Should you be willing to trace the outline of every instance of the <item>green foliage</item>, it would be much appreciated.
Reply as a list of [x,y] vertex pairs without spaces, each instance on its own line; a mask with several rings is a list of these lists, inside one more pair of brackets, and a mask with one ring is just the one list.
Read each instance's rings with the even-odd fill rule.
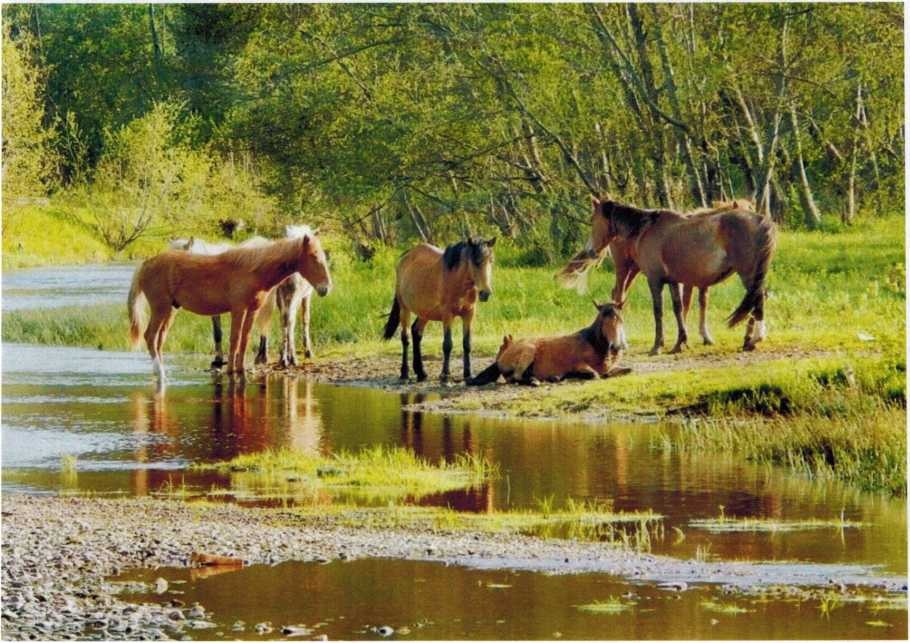
[[[901,14],[896,5],[808,5],[795,12],[782,5],[403,5],[185,5],[7,5],[3,12],[16,42],[41,37],[34,96],[46,95],[47,120],[59,128],[66,184],[99,174],[99,210],[111,211],[114,245],[125,244],[143,211],[142,194],[126,190],[119,200],[109,193],[111,135],[151,124],[160,105],[181,105],[172,115],[178,166],[189,149],[210,162],[207,209],[185,203],[199,230],[214,230],[220,213],[231,211],[262,229],[293,217],[334,227],[365,249],[419,237],[442,243],[469,232],[502,234],[522,241],[529,262],[546,263],[579,245],[589,192],[601,192],[645,206],[687,209],[717,199],[768,192],[770,213],[786,225],[824,227],[903,208]],[[813,200],[820,207],[820,223],[805,211]],[[182,172],[205,174],[198,158]]]
[[31,36],[25,33],[14,39],[8,27],[4,27],[2,48],[3,58],[2,75],[3,143],[3,204],[5,212],[5,221],[8,226],[10,220],[21,216],[20,201],[45,196],[56,176],[57,160],[54,148],[55,128],[46,126],[44,97],[45,71],[34,62],[35,46]]

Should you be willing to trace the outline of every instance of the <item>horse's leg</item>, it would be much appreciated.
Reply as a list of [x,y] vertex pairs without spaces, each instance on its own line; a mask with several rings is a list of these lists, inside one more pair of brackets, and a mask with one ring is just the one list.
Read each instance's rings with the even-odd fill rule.
[[[408,355],[409,335],[410,311],[401,306],[400,313],[400,324],[401,330],[400,334],[402,347],[402,357],[400,375],[400,379],[404,381],[408,380],[409,374]],[[415,355],[415,371],[418,362]]]
[[165,308],[153,308],[151,311],[149,322],[144,334],[144,338],[146,342],[147,348],[153,364],[153,371],[160,383],[164,381],[165,377],[164,369],[159,356],[158,337],[160,330],[171,310],[169,305]]
[[714,341],[708,329],[707,322],[708,292],[708,287],[699,288],[699,302],[700,310],[699,329],[705,345],[713,345]]
[[254,307],[247,307],[240,333],[238,350],[239,368],[241,375],[245,374],[245,367],[246,353],[249,339],[256,315],[258,309]]
[[268,336],[264,333],[260,335],[260,340],[258,350],[255,359],[254,364],[268,364]]
[[304,354],[307,359],[312,358],[314,354],[312,348],[310,332],[311,308],[312,296],[312,291],[302,299],[301,304],[303,327]]
[[672,281],[669,285],[674,314],[677,322],[678,330],[677,340],[673,348],[670,352],[675,354],[681,352],[683,348],[687,346],[687,332],[683,316],[683,307],[681,295],[682,285]]
[[747,325],[746,336],[745,335],[743,350],[748,351],[754,350],[757,344],[763,340],[766,336],[766,330],[763,315],[764,292],[759,294],[751,316]]
[[582,364],[575,370],[565,374],[564,379],[583,379],[585,380],[596,379],[600,377],[599,373],[589,365],[586,364]]
[[290,363],[288,353],[288,334],[287,334],[289,323],[288,317],[289,313],[289,302],[284,292],[283,284],[278,286],[276,294],[276,303],[280,313],[281,337],[280,341],[278,367],[287,368]]
[[440,382],[447,382],[450,377],[450,356],[453,345],[451,331],[452,318],[448,316],[443,319],[443,365],[440,377]]
[[286,329],[287,356],[288,364],[292,366],[297,366],[295,340],[297,316],[297,310],[301,303],[300,298],[295,294],[291,299],[290,305],[288,309],[288,315]]
[[246,308],[236,309],[231,311],[231,326],[229,350],[228,365],[227,373],[232,374],[236,372],[238,367],[238,361],[241,361],[241,356],[236,355],[240,343],[239,340],[241,332],[241,328],[244,324],[247,313]]
[[654,355],[659,353],[664,344],[662,321],[662,295],[663,281],[659,278],[653,278],[649,276],[648,281],[652,297],[652,305],[655,324],[655,337],[653,346],[649,354]]
[[682,299],[682,313],[684,322],[687,320],[689,311],[691,307],[692,296],[694,291],[694,287],[688,284],[683,286]]
[[413,363],[414,371],[418,381],[424,381],[428,378],[423,365],[422,356],[422,342],[423,332],[428,322],[417,316],[411,328],[411,333],[414,345],[413,350]]
[[473,307],[462,316],[463,326],[463,376],[466,383],[471,377],[471,329],[474,312]]
[[215,315],[211,317],[215,356],[210,366],[212,368],[219,368],[226,364],[224,359],[222,345],[222,338],[221,315]]

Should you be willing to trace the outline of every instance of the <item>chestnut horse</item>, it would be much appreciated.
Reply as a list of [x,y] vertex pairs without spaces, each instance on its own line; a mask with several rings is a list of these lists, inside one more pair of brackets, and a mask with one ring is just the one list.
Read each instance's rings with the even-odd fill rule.
[[130,323],[130,340],[135,347],[140,341],[141,299],[147,299],[152,316],[144,333],[147,347],[160,382],[164,380],[162,348],[176,309],[182,307],[197,314],[208,316],[231,312],[232,316],[228,372],[243,376],[247,344],[255,316],[274,287],[293,273],[298,272],[313,285],[321,297],[329,293],[332,284],[324,252],[317,237],[307,235],[300,238],[275,241],[258,248],[238,248],[212,256],[197,255],[181,251],[168,251],[146,260],[135,273],[127,301]]
[[[699,287],[707,305],[706,289],[737,271],[747,290],[745,297],[727,321],[731,327],[749,317],[742,350],[752,350],[766,335],[763,311],[765,292],[764,282],[775,249],[776,229],[772,222],[758,214],[740,208],[706,212],[695,216],[689,216],[665,210],[643,210],[610,201],[601,201],[595,198],[593,202],[592,230],[587,253],[593,258],[602,256],[609,245],[618,240],[622,243],[626,254],[617,259],[617,265],[624,261],[633,263],[647,278],[651,292],[655,319],[655,339],[651,354],[656,354],[663,346],[662,309],[661,295],[664,283],[669,285],[678,327],[678,338],[672,352],[677,352],[687,345],[687,334],[683,317],[683,301],[681,286]],[[563,279],[577,271],[577,258],[561,272]],[[618,286],[630,283],[618,280]]]
[[416,318],[411,329],[414,341],[413,367],[419,382],[427,378],[423,367],[421,343],[424,328],[429,321],[441,321],[444,328],[442,382],[449,380],[449,363],[452,346],[451,325],[454,317],[461,317],[463,324],[463,368],[465,381],[470,378],[471,326],[477,299],[484,303],[492,295],[492,274],[494,238],[487,240],[468,240],[449,246],[443,250],[428,244],[420,244],[403,255],[397,267],[395,293],[383,336],[387,341],[395,334],[397,327],[401,327],[402,360],[400,377],[405,381],[408,377],[408,328],[412,312]]
[[[624,302],[633,281],[640,271],[632,255],[635,240],[630,240],[617,237],[609,244],[610,254],[614,263],[616,275],[616,280],[612,293],[612,300],[618,302]],[[722,201],[713,203],[711,208],[701,208],[684,214],[685,216],[696,217],[706,216],[723,212],[740,209],[755,211],[750,201],[741,199],[726,202]],[[699,292],[699,332],[705,345],[713,345],[714,341],[708,329],[707,323],[708,287],[700,287]],[[695,287],[690,284],[683,284],[682,302],[683,306],[682,316],[684,323],[688,316]],[[624,348],[627,348],[624,337]]]
[[554,382],[566,378],[592,379],[627,374],[631,369],[616,367],[622,349],[623,327],[620,303],[595,304],[598,313],[591,325],[571,335],[556,337],[513,341],[512,336],[506,336],[494,363],[467,383],[471,385],[483,385],[496,381],[501,374],[510,381],[536,385],[540,380]]

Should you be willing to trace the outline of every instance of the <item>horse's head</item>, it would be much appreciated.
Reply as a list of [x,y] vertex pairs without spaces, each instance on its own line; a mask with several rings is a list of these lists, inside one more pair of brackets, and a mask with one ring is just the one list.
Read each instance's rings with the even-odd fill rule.
[[508,348],[512,345],[513,341],[513,335],[503,335],[503,341],[497,353],[496,358],[498,360]]
[[471,239],[467,242],[465,250],[470,278],[478,292],[480,301],[486,302],[492,294],[492,270],[494,258],[493,253],[493,247],[496,241],[495,237],[488,240]]
[[599,334],[606,346],[607,351],[610,355],[614,356],[618,355],[621,350],[625,349],[625,337],[621,312],[622,305],[614,302],[603,304],[593,303],[598,312],[595,324],[599,331]]
[[592,258],[600,256],[603,251],[613,240],[616,235],[616,230],[611,218],[613,202],[592,197],[592,201],[593,211],[591,221],[592,229],[590,246],[589,250]]
[[327,257],[317,235],[308,233],[299,238],[300,249],[297,270],[314,287],[320,296],[326,296],[332,288],[332,282],[329,270]]

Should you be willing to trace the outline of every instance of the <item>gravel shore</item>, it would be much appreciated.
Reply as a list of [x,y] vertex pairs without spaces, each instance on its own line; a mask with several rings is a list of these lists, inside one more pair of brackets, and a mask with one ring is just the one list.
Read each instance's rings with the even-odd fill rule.
[[251,509],[228,505],[189,504],[165,500],[56,497],[4,494],[2,509],[2,586],[3,590],[2,633],[3,639],[150,639],[181,638],[188,628],[206,627],[205,605],[131,605],[116,596],[120,587],[106,579],[127,569],[187,566],[194,552],[240,557],[249,564],[272,564],[289,560],[312,561],[381,557],[429,561],[489,569],[504,568],[555,573],[601,572],[636,581],[724,584],[735,590],[767,585],[836,586],[906,591],[906,578],[880,575],[876,570],[855,565],[769,564],[688,561],[624,551],[601,544],[490,534],[354,529],[334,525],[331,518],[304,518],[282,509]]

